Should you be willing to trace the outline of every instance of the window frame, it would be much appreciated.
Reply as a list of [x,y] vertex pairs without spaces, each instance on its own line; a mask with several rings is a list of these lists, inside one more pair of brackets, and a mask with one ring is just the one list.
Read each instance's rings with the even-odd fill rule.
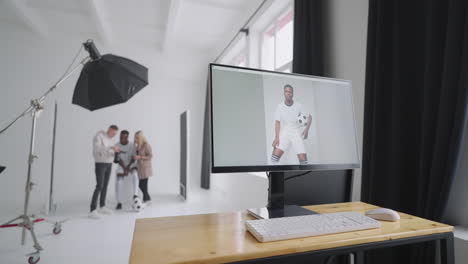
[[[263,63],[262,48],[264,41],[264,35],[268,30],[272,26],[274,26],[274,32],[273,51],[274,49],[273,69],[269,69],[267,70],[279,71],[283,72],[285,70],[289,68],[290,69],[289,73],[292,73],[292,64],[293,58],[287,63],[278,67],[277,66],[276,50],[277,44],[278,22],[283,15],[287,15],[288,11],[291,10],[292,18],[291,22],[294,23],[294,4],[290,4],[286,6],[279,12],[259,31],[260,37],[258,44],[258,51],[260,55],[259,62],[259,68],[262,68]],[[294,42],[294,27],[293,30],[293,37],[292,41]]]
[[[277,68],[277,58],[276,54],[278,26],[279,19],[290,12],[292,16],[291,20],[294,29],[294,0],[289,0],[279,1],[267,0],[267,2],[261,10],[256,14],[245,28],[236,34],[236,38],[225,49],[214,62],[230,65],[235,58],[241,54],[244,54],[244,67],[263,69],[262,62],[263,57],[262,55],[263,35],[267,30],[268,27],[274,26],[274,39],[273,48],[274,52],[273,63],[273,69],[269,68],[271,70],[292,73],[292,66],[293,58],[285,64]],[[242,41],[245,40],[244,45],[242,49],[236,50],[239,41]],[[293,28],[292,37],[292,47],[294,44],[294,30]],[[236,55],[234,55],[234,49],[236,51]]]
[[242,55],[244,56],[244,62],[247,67],[248,65],[248,35],[242,34],[241,34],[232,42],[219,59],[218,61],[221,63],[228,65],[239,66],[237,65],[231,64],[236,58]]
[[[245,46],[240,49],[237,53],[235,53],[230,60],[229,65],[237,66],[239,67],[243,67],[247,66],[247,43]],[[241,57],[243,57],[243,60],[240,62],[243,62],[245,66],[240,66],[240,64],[234,64],[232,63]]]

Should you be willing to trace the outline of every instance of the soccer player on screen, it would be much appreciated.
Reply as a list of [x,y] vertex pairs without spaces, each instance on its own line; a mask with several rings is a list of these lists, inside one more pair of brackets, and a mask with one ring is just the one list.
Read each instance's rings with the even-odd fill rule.
[[286,150],[291,146],[293,151],[297,155],[300,165],[306,165],[308,162],[304,144],[304,140],[307,139],[310,126],[311,125],[312,117],[309,113],[303,113],[302,105],[298,102],[293,100],[294,93],[294,89],[291,85],[287,84],[284,87],[284,95],[285,99],[284,102],[279,103],[275,112],[275,137],[272,144],[273,150],[271,160],[272,165],[275,165],[279,164],[280,159]]

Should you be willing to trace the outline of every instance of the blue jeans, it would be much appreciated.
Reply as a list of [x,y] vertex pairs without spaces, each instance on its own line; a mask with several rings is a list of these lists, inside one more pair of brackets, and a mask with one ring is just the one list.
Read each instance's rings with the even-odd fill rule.
[[99,195],[100,197],[100,207],[104,207],[105,205],[107,189],[112,167],[112,163],[95,163],[96,185],[95,189],[93,193],[90,209],[93,211],[97,208],[97,201]]

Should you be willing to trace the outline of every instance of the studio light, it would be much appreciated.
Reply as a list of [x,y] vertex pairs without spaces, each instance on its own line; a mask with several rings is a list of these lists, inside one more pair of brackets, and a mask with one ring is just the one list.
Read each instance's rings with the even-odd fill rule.
[[74,91],[72,103],[83,107],[91,111],[117,104],[124,103],[148,84],[148,72],[147,68],[131,60],[111,54],[101,55],[91,40],[83,44],[90,56],[91,60],[85,63],[78,80]]

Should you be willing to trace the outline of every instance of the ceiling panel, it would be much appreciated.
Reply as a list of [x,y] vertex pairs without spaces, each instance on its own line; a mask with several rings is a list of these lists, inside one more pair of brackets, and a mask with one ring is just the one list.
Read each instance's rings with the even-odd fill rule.
[[190,2],[184,2],[181,6],[179,11],[178,20],[176,23],[176,29],[177,35],[185,36],[189,38],[198,38],[206,36],[214,37],[223,35],[223,34],[237,19],[241,12],[237,10],[222,9],[207,5],[201,5]]
[[76,32],[79,33],[96,32],[97,28],[92,22],[89,16],[83,14],[77,13],[65,13],[54,10],[49,9],[41,10],[40,15],[42,19],[48,27],[49,31],[54,32],[59,32],[63,33],[70,32],[69,34],[72,34]]
[[109,14],[110,14],[109,18],[113,23],[124,24],[132,24],[136,26],[142,25],[165,26],[170,2],[169,0],[143,0],[139,1],[117,0],[113,0],[112,3],[107,3]]
[[40,9],[46,9],[60,11],[64,12],[79,13],[85,13],[87,10],[85,0],[78,0],[80,1],[72,0],[27,0],[26,3],[28,7]]
[[241,10],[243,10],[250,5],[253,1],[251,0],[234,0],[236,1],[230,0],[184,0],[193,4],[208,6],[224,9]]
[[[140,0],[136,1],[124,0],[13,0],[26,2],[26,6],[39,20],[43,21],[47,31],[51,33],[50,37],[72,35],[76,34],[85,35],[96,35],[99,29],[93,18],[88,1],[96,1],[103,10],[103,13],[98,13],[99,18],[107,25],[105,29],[111,40],[135,45],[154,46],[160,46],[166,35],[166,30],[171,0]],[[179,7],[176,11],[169,45],[176,47],[184,47],[190,50],[206,51],[223,45],[226,40],[238,30],[261,0],[179,0]],[[24,21],[13,13],[7,5],[0,1],[0,20],[4,24],[14,24],[25,25]]]
[[[246,21],[251,14],[252,10],[261,2],[260,0],[240,1],[232,1],[192,0],[185,0],[181,8],[179,16],[182,18],[176,23],[176,30],[175,39],[177,43],[187,43],[195,48],[199,50],[216,50],[221,46],[227,45],[228,42]],[[232,2],[236,2],[235,6]]]
[[2,21],[12,23],[17,23],[21,22],[15,15],[15,13],[11,11],[9,5],[8,5],[2,1],[0,1],[0,21]]

